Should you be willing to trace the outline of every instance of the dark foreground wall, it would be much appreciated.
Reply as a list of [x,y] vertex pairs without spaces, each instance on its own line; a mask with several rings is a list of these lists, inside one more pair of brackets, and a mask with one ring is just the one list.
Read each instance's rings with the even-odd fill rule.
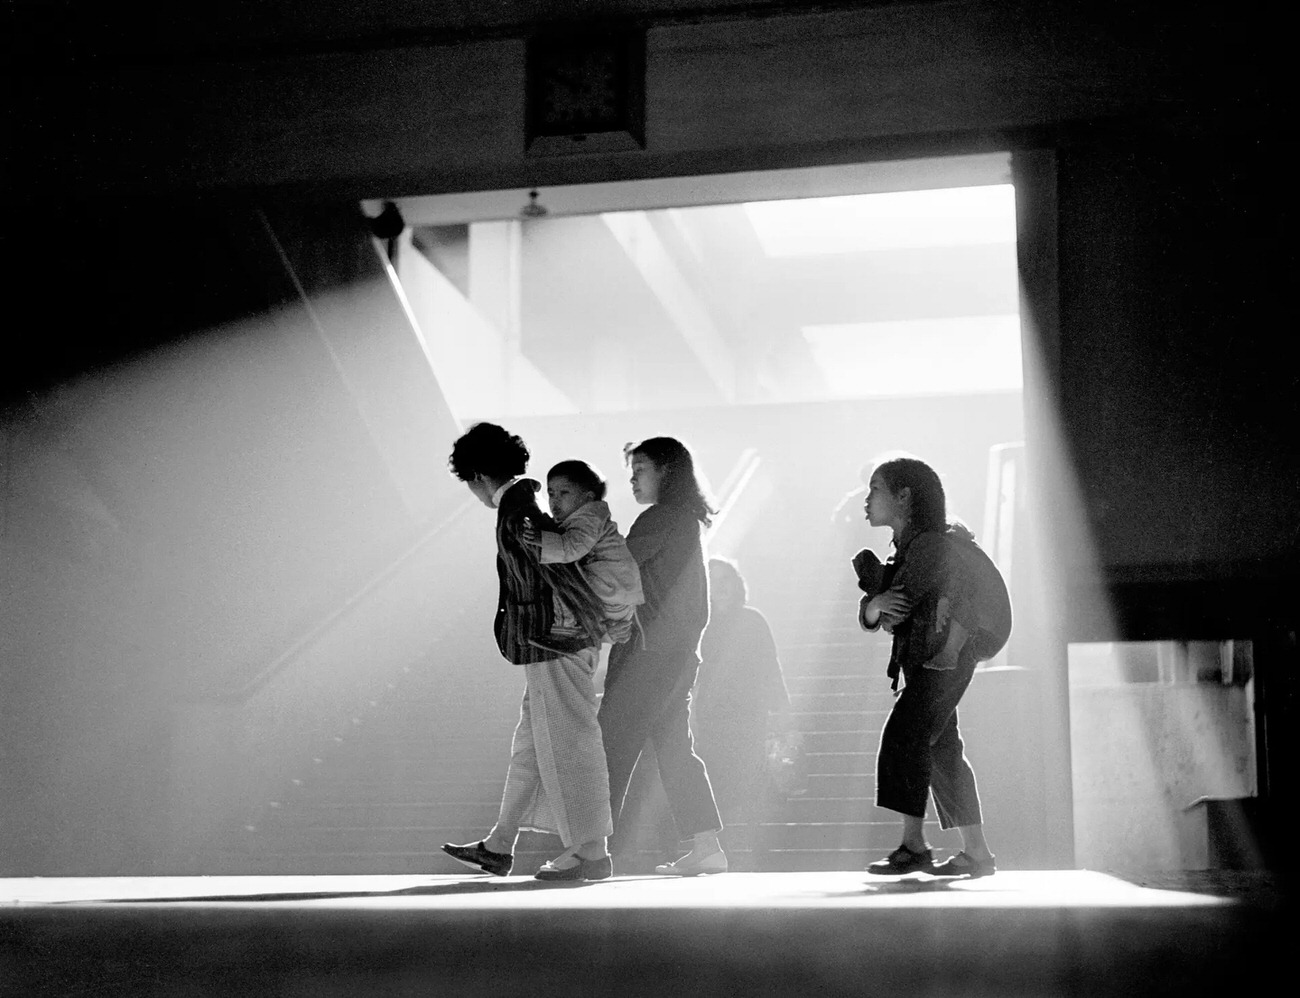
[[[1248,140],[1218,133],[1154,140],[1129,134],[1064,148],[1058,155],[1061,341],[1061,408],[1105,576],[1116,583],[1240,582],[1237,599],[1262,600],[1276,613],[1279,603],[1257,587],[1294,587],[1300,539],[1300,462],[1294,428],[1300,415],[1300,374],[1288,357],[1286,325],[1296,260],[1294,242],[1283,237],[1296,215],[1282,167],[1294,147],[1288,136],[1266,135]],[[1242,619],[1227,605],[1216,608],[1228,625]]]

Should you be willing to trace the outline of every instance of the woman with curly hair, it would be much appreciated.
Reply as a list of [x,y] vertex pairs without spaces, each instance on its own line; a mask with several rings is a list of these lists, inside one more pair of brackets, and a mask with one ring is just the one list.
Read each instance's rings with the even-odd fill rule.
[[542,564],[536,547],[526,544],[525,534],[537,529],[558,529],[535,501],[541,483],[524,476],[530,454],[521,438],[492,423],[478,423],[456,441],[449,462],[452,471],[484,505],[497,510],[496,529],[499,596],[493,631],[503,658],[524,668],[525,690],[497,822],[486,838],[473,844],[444,844],[443,850],[469,868],[501,877],[510,873],[517,834],[524,829],[558,835],[567,849],[536,872],[539,880],[584,881],[607,879],[613,872],[606,840],[612,829],[604,750],[597,715],[598,699],[593,679],[604,629],[603,608],[574,564]]

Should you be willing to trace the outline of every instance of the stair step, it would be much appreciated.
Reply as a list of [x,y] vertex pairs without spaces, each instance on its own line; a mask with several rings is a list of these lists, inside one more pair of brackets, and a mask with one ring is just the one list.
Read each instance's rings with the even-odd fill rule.
[[882,822],[857,822],[766,824],[761,831],[761,841],[768,849],[789,849],[841,851],[847,849],[891,849],[897,846],[901,827],[898,821]]
[[868,729],[850,731],[829,731],[804,733],[802,743],[803,751],[810,755],[851,752],[869,752],[874,759],[879,739],[878,732]]
[[798,730],[806,734],[817,731],[829,732],[834,731],[879,731],[883,723],[884,712],[867,713],[858,711],[805,713],[792,711],[792,718]]
[[804,756],[808,774],[812,776],[835,775],[865,775],[874,774],[877,753],[873,751],[831,752],[806,752]]
[[[890,813],[877,808],[871,797],[819,798],[793,797],[767,812],[768,823],[850,822],[868,820],[878,820],[882,815]],[[874,788],[874,780],[868,785],[859,786],[859,791]]]
[[789,675],[786,678],[787,689],[791,695],[802,694],[811,694],[824,695],[840,693],[845,694],[873,694],[877,683],[888,690],[888,684],[882,669],[878,676],[857,675],[853,674]]
[[874,770],[859,774],[855,773],[813,774],[807,777],[805,796],[812,798],[836,798],[840,799],[861,797],[865,793],[874,792],[875,784]]
[[432,803],[385,803],[370,805],[351,803],[321,806],[307,805],[287,809],[270,819],[277,830],[320,828],[387,828],[442,827],[451,825],[472,824],[484,814],[494,821],[499,805],[499,798],[474,801],[444,801]]
[[352,805],[364,806],[423,805],[439,805],[451,802],[477,803],[499,802],[504,783],[505,762],[497,770],[472,783],[451,783],[428,779],[400,781],[377,780],[369,781],[321,776],[318,780],[294,789],[279,803],[281,807]]
[[801,692],[790,692],[791,707],[801,713],[812,714],[823,712],[870,711],[887,712],[888,704],[884,703],[883,698],[866,691],[842,692]]

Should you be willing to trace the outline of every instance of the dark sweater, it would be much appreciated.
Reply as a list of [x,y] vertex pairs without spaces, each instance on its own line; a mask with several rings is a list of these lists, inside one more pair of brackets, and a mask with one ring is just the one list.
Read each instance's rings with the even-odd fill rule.
[[884,566],[859,567],[859,585],[870,597],[897,586],[913,603],[911,611],[901,618],[884,613],[870,630],[882,628],[893,634],[891,656],[887,672],[896,689],[898,673],[930,661],[942,645],[942,632],[937,620],[939,604],[947,583],[948,573],[947,549],[941,532],[909,530],[896,539],[895,552]]
[[701,635],[708,622],[709,607],[706,569],[702,541],[703,526],[686,507],[661,503],[652,505],[640,514],[627,533],[627,544],[640,569],[645,601],[638,613],[648,650],[679,650],[698,653]]
[[[888,674],[896,683],[898,673],[919,666],[943,670],[957,667],[957,653],[969,639],[971,656],[977,661],[988,660],[1004,646],[1012,629],[1011,608],[1007,591],[998,569],[963,527],[934,531],[907,531],[897,542],[895,554],[884,566],[873,565],[864,550],[855,560],[861,588],[871,596],[897,586],[914,602],[908,615],[895,619],[883,613],[876,626],[893,632],[893,644]],[[953,622],[962,625],[954,642],[948,641]]]

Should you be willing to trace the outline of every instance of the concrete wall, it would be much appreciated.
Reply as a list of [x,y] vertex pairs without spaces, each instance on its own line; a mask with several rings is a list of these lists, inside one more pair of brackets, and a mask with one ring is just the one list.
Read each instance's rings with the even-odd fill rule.
[[1280,193],[1288,186],[1280,171],[1288,140],[1281,137],[1236,144],[1211,135],[1175,141],[1132,140],[1115,150],[1099,139],[1058,152],[1061,322],[1061,410],[1102,567],[1119,575],[1181,575],[1229,571],[1291,574],[1300,535],[1295,496],[1300,493],[1300,468],[1292,429],[1300,419],[1297,372],[1269,346],[1296,252],[1271,238],[1293,219],[1292,201]]
[[[1257,795],[1253,687],[1248,683],[1225,683],[1209,677],[1199,682],[1194,670],[1177,679],[1136,669],[1132,645],[1101,644],[1075,645],[1071,650],[1070,712],[1076,863],[1085,868],[1120,870],[1205,869],[1209,863],[1204,809],[1191,806],[1202,797],[1233,799]],[[1218,659],[1218,646],[1209,642],[1193,645],[1194,657]],[[1173,658],[1174,642],[1154,645],[1151,658]]]

